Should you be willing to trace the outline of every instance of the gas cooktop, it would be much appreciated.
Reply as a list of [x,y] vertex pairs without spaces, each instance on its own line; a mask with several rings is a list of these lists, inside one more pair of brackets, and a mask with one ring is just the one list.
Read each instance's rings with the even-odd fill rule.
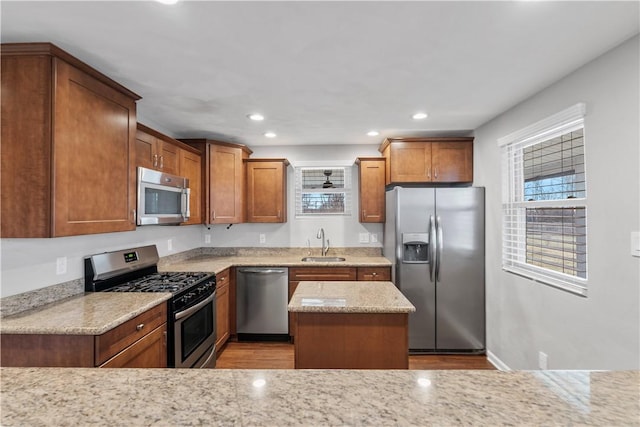
[[199,272],[195,273],[187,272],[168,272],[164,273],[154,273],[103,290],[107,292],[166,292],[177,293],[194,285],[211,275],[210,273],[205,273]]

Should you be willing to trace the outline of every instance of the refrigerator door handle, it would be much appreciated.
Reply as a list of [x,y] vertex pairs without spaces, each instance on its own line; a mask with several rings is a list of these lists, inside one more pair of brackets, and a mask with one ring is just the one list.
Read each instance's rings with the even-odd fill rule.
[[429,218],[429,276],[432,283],[435,279],[436,257],[436,227],[434,217],[432,214]]
[[441,224],[441,219],[438,215],[435,222],[436,234],[436,240],[437,250],[435,272],[435,278],[436,282],[440,282],[440,270],[441,262],[443,247],[443,230]]

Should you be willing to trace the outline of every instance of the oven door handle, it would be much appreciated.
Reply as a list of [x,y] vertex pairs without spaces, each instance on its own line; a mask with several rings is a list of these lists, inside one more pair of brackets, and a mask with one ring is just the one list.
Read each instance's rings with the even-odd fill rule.
[[207,304],[213,301],[216,295],[216,292],[214,291],[211,296],[208,297],[204,300],[196,305],[185,310],[177,313],[174,315],[175,319],[175,320],[179,320],[192,314],[196,312]]

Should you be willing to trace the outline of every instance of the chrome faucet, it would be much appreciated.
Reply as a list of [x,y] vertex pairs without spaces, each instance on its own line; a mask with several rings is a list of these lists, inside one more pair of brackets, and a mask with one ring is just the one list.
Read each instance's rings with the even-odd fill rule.
[[329,239],[326,239],[326,244],[325,241],[325,233],[323,228],[319,228],[316,238],[318,239],[322,239],[322,251],[321,249],[322,256],[326,256],[327,253],[329,249]]

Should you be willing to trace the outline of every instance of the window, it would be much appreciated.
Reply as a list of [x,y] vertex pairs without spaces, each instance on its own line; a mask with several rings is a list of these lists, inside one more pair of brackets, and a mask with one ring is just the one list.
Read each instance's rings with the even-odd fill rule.
[[350,215],[351,197],[351,167],[296,167],[296,216],[329,215]]
[[499,140],[502,151],[503,177],[503,251],[502,264],[504,270],[528,277],[540,282],[586,296],[587,274],[587,196],[585,172],[584,125],[584,104],[577,105]]

